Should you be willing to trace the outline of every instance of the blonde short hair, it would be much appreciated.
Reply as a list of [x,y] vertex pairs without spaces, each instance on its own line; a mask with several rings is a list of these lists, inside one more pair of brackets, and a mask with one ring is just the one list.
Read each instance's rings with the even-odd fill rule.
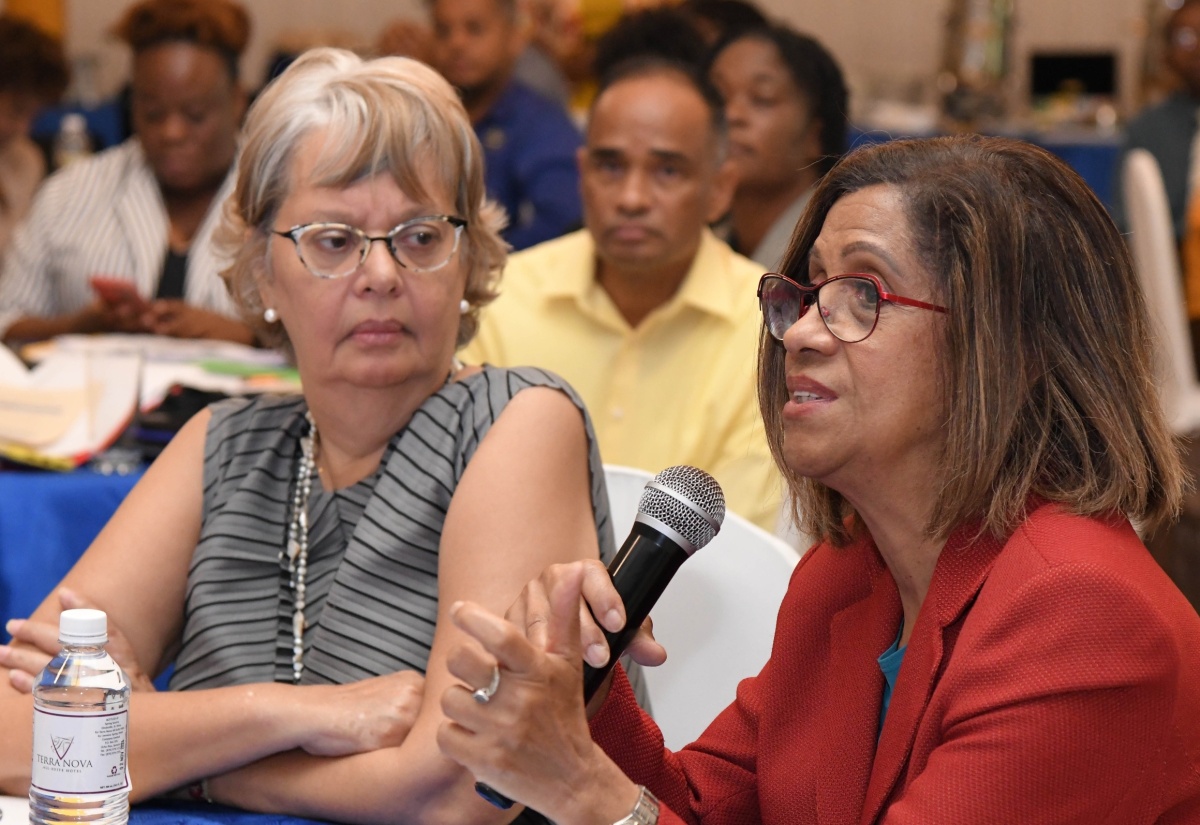
[[257,281],[265,272],[270,229],[290,191],[292,163],[304,138],[318,130],[327,134],[326,148],[314,171],[316,186],[345,186],[382,172],[390,173],[405,193],[416,200],[429,200],[427,186],[452,195],[457,215],[468,221],[460,251],[467,269],[465,297],[472,309],[462,316],[456,344],[463,346],[476,332],[479,309],[495,297],[497,280],[507,254],[499,233],[504,221],[502,210],[486,199],[481,147],[455,91],[437,72],[414,60],[396,56],[366,61],[347,51],[322,47],[303,54],[261,94],[247,115],[235,191],[225,205],[222,225],[214,238],[219,251],[233,262],[221,275],[245,320],[265,343],[290,348],[281,324],[266,325]]

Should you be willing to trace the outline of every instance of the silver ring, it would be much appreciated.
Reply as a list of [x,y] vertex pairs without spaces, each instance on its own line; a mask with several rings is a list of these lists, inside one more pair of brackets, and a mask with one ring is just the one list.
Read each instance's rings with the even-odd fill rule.
[[488,704],[497,691],[500,683],[500,670],[498,665],[493,665],[493,670],[490,683],[485,687],[477,689],[472,692],[472,696],[477,703],[484,704]]

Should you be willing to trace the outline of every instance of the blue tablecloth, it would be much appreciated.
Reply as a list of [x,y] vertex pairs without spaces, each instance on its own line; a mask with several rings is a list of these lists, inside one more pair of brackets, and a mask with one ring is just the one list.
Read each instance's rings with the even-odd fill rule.
[[103,475],[87,470],[65,473],[3,469],[0,473],[0,638],[7,641],[8,635],[2,632],[2,619],[28,616],[61,579],[91,542],[141,475]]
[[156,800],[131,807],[129,825],[312,825],[315,820],[278,814],[262,814],[201,802],[165,800]]

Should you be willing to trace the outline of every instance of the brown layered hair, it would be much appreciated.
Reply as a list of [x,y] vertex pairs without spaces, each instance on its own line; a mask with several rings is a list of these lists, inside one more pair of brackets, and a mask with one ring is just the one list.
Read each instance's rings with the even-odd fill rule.
[[[1046,151],[1015,139],[964,136],[892,142],[851,152],[823,178],[795,232],[782,271],[800,281],[806,277],[808,255],[832,206],[843,196],[876,185],[891,185],[901,192],[917,254],[933,279],[936,302],[950,308],[939,342],[943,404],[948,413],[941,466],[929,468],[943,480],[926,530],[930,537],[944,537],[960,525],[979,523],[981,532],[1004,538],[1019,524],[1031,497],[1052,501],[1082,516],[1121,513],[1151,529],[1178,515],[1186,480],[1177,444],[1158,401],[1149,320],[1128,250],[1103,205],[1075,172]],[[843,546],[863,527],[839,492],[792,472],[784,463],[781,412],[787,398],[783,346],[764,331],[760,338],[759,399],[771,450],[789,485],[795,514],[809,533]]]

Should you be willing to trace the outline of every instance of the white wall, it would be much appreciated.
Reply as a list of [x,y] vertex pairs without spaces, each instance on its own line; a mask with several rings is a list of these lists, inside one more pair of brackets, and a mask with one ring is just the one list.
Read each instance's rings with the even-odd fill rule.
[[[949,0],[757,0],[765,11],[823,40],[843,64],[855,94],[915,97],[927,93],[940,59]],[[1140,72],[1142,20],[1148,4],[1165,0],[1016,0],[1013,87],[1018,93],[1025,88],[1025,67],[1030,51],[1038,49],[1116,50],[1120,56],[1122,102],[1127,109],[1134,106]],[[271,47],[283,32],[325,27],[344,31],[353,43],[370,44],[383,22],[397,16],[422,16],[423,0],[243,0],[255,20],[254,35],[243,65],[247,80],[255,84],[262,76]],[[95,55],[99,92],[107,94],[118,87],[128,66],[122,48],[108,40],[104,34],[131,0],[66,0],[69,50],[73,55]]]

